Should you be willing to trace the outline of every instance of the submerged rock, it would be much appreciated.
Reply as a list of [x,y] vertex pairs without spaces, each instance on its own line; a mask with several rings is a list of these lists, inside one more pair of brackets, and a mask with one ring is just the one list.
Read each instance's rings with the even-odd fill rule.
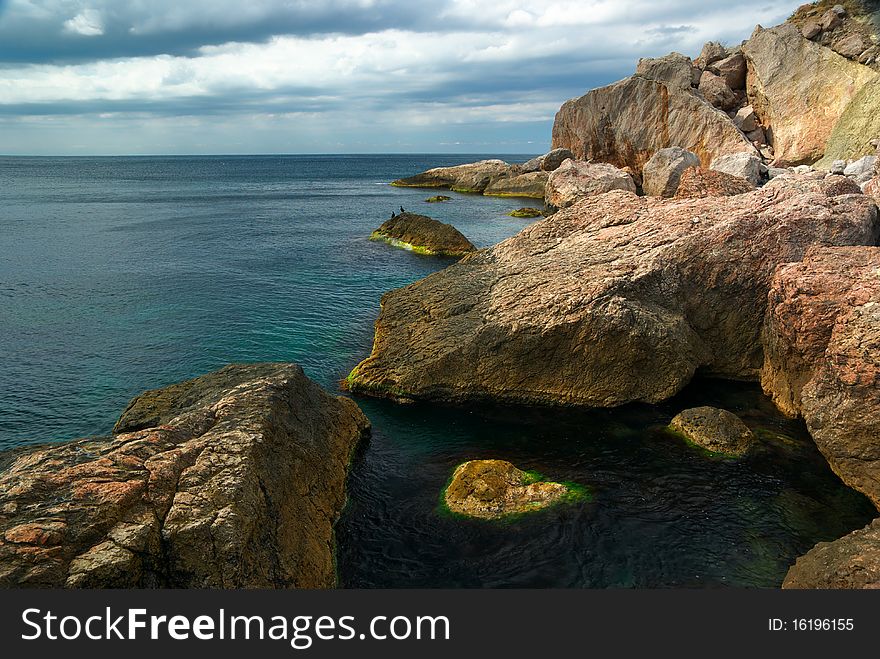
[[511,211],[508,214],[509,216],[519,218],[535,218],[543,216],[544,212],[541,209],[525,207],[527,208],[522,208]]
[[[765,356],[761,384],[780,409],[791,416],[802,415],[817,446],[843,482],[865,494],[880,508],[880,444],[877,439],[880,428],[880,247],[831,248],[815,247],[808,252],[803,262],[779,266],[772,283],[763,338]],[[844,196],[838,199],[853,199],[858,197]]]
[[513,464],[500,460],[472,460],[464,463],[457,467],[443,495],[445,503],[450,511],[457,514],[484,519],[496,519],[509,515],[531,512],[545,508],[571,496],[570,489],[565,484],[543,481],[537,476],[516,468]]
[[451,200],[451,197],[443,195],[436,195],[425,199],[425,203],[436,203],[443,202]]
[[404,212],[388,220],[370,235],[370,239],[387,242],[392,245],[427,255],[457,257],[475,252],[477,248],[453,226],[419,214]]
[[394,181],[392,185],[398,187],[438,187],[449,188],[457,192],[467,192],[482,193],[492,180],[499,177],[508,176],[512,170],[510,165],[500,160],[486,160],[478,162],[449,167],[434,168],[414,176]]
[[707,375],[756,379],[763,360],[760,337],[771,279],[777,264],[801,260],[810,244],[874,244],[880,230],[875,203],[862,195],[825,196],[818,181],[782,177],[758,191],[733,197],[673,200],[642,197],[621,190],[583,199],[573,206],[529,226],[515,236],[413,284],[383,295],[372,354],[349,376],[350,389],[373,394],[458,402],[491,399],[509,402],[610,407],[634,401],[657,402],[678,393],[700,367]]
[[9,457],[0,476],[0,587],[116,587],[249,588],[334,587],[333,528],[345,501],[345,482],[352,450],[368,432],[369,422],[351,400],[329,395],[293,364],[232,365],[201,378],[146,393],[133,400],[116,425],[116,436],[27,449]]
[[686,410],[675,416],[670,423],[670,428],[676,432],[681,434],[689,441],[711,452],[732,456],[743,456],[756,441],[755,435],[737,416],[728,411],[711,407],[699,407]]
[[636,193],[636,186],[630,174],[611,165],[606,164],[567,160],[551,174],[547,183],[545,200],[548,205],[557,208],[566,208],[583,198],[600,194],[613,190],[623,190]]

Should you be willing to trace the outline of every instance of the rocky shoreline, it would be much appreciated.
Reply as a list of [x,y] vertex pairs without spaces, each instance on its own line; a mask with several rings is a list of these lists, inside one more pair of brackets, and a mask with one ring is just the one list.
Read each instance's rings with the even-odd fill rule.
[[[710,41],[695,60],[677,53],[639,62],[635,75],[562,104],[554,122],[551,152],[520,165],[493,160],[427,170],[391,185],[543,200],[545,209],[523,209],[522,216],[542,217],[505,242],[480,251],[453,227],[402,209],[370,236],[424,254],[463,257],[448,268],[383,296],[372,351],[342,383],[352,393],[453,404],[487,402],[558,407],[605,407],[666,401],[698,375],[759,382],[785,415],[803,418],[818,448],[841,480],[880,507],[880,131],[876,110],[880,80],[880,44],[874,11],[857,2],[839,5],[824,1],[801,7],[785,25],[757,29],[749,40],[732,49]],[[371,424],[351,399],[329,395],[292,364],[232,365],[203,377],[142,394],[127,407],[109,437],[33,447],[3,456],[0,477],[0,587],[90,587],[324,588],[336,585],[333,526],[342,511],[351,454],[368,435]],[[442,497],[453,512],[487,518],[538,510],[565,497],[566,485],[542,481],[503,461],[469,461],[457,469]],[[832,543],[821,543],[797,560],[782,586],[786,588],[880,588],[880,519]],[[741,457],[759,440],[729,412],[700,407],[678,415],[671,426],[690,441],[720,455]]]

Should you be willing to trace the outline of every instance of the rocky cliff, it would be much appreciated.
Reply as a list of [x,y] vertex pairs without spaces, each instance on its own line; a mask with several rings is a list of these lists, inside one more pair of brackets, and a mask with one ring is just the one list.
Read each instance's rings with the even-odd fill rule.
[[4,469],[0,475],[0,587],[192,587],[203,588],[330,587],[335,584],[333,526],[345,501],[345,482],[351,452],[368,431],[369,422],[351,400],[328,395],[293,364],[232,365],[212,374],[136,397],[118,421],[114,436],[39,447],[3,456]]

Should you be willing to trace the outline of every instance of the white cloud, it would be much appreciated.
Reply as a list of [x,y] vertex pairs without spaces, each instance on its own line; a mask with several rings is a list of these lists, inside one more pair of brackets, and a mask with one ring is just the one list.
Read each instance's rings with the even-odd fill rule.
[[65,32],[86,36],[98,36],[104,34],[104,28],[101,15],[95,9],[85,9],[80,13],[64,22],[63,26]]

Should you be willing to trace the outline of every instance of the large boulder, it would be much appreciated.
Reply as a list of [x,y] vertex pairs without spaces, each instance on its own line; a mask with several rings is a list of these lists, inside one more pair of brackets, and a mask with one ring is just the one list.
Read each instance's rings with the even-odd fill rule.
[[[762,385],[781,410],[790,415],[802,415],[816,444],[835,472],[849,485],[865,494],[880,507],[880,381],[880,247],[816,247],[808,251],[803,262],[781,265],[773,279],[763,337],[765,359],[762,371]],[[858,195],[836,197],[841,200],[858,199]]]
[[757,185],[761,180],[761,170],[762,162],[760,158],[754,154],[744,153],[739,153],[720,156],[712,161],[709,169],[729,174],[744,179],[753,185]]
[[0,587],[137,587],[240,588],[332,587],[335,583],[333,526],[345,502],[345,482],[353,449],[369,430],[369,422],[351,400],[329,395],[292,364],[232,365],[207,376],[141,395],[133,401],[117,423],[117,436],[36,447],[7,457],[0,478]]
[[656,402],[671,397],[689,382],[698,368],[708,375],[756,379],[763,360],[760,336],[771,278],[777,264],[800,260],[810,244],[851,245],[875,243],[880,227],[876,205],[862,194],[828,198],[819,187],[801,189],[783,180],[773,187],[734,197],[672,200],[642,197],[621,190],[586,198],[489,249],[470,256],[445,270],[383,296],[372,353],[348,377],[349,388],[374,395],[458,402],[492,399],[506,402],[610,407],[634,401]]
[[570,488],[560,483],[544,481],[534,474],[522,471],[509,462],[498,460],[472,460],[458,466],[443,494],[445,504],[450,511],[460,515],[485,519],[496,519],[509,515],[536,511],[571,497]]
[[611,165],[599,163],[568,160],[550,174],[546,187],[545,200],[547,204],[556,208],[564,208],[570,206],[582,198],[597,195],[613,190],[624,190],[636,193],[636,186],[630,174]]
[[739,152],[755,153],[753,145],[736,127],[728,116],[691,91],[673,85],[639,76],[634,76],[608,86],[594,90],[579,98],[567,101],[557,113],[553,128],[553,146],[569,148],[580,159],[604,162],[639,173],[655,152],[666,147],[677,146],[696,153],[706,168],[717,155]]
[[783,589],[880,589],[880,517],[869,525],[833,542],[823,542],[818,544],[805,555],[797,559],[795,565],[790,568],[782,585]]
[[838,119],[828,139],[824,157],[817,163],[817,167],[828,169],[835,160],[848,160],[875,153],[870,141],[880,135],[880,77],[876,77],[860,88]]
[[556,169],[567,159],[575,157],[568,149],[559,148],[554,149],[543,155],[533,158],[522,164],[514,167],[521,173],[528,173],[540,171],[550,172]]
[[708,67],[711,71],[721,77],[731,90],[740,90],[744,89],[746,84],[747,66],[745,58],[742,52],[737,52],[717,62]]
[[665,83],[671,87],[678,89],[689,90],[699,83],[700,70],[696,68],[690,58],[678,53],[674,52],[660,58],[644,58],[639,60],[635,75],[646,79]]
[[512,171],[511,165],[501,160],[486,160],[457,166],[433,168],[411,177],[395,180],[392,185],[398,187],[447,188],[460,192],[482,193],[492,180],[496,178],[510,175]]
[[705,406],[685,410],[676,415],[670,423],[670,428],[685,437],[688,441],[713,453],[739,457],[745,455],[756,441],[756,437],[740,418],[729,411],[712,407]]
[[750,102],[763,125],[771,128],[775,160],[778,166],[789,166],[816,162],[824,155],[826,143],[835,125],[859,90],[877,75],[873,70],[843,57],[829,49],[805,39],[794,24],[786,24],[769,29],[758,28],[743,48],[748,64],[747,94]]
[[642,185],[644,193],[651,196],[672,197],[678,188],[682,174],[687,168],[699,167],[700,163],[699,157],[695,154],[679,147],[670,147],[657,151],[645,165],[642,176]]
[[714,107],[727,111],[736,107],[738,101],[737,97],[727,83],[724,78],[708,70],[702,72],[698,88],[704,99]]
[[743,178],[723,172],[698,168],[690,168],[685,170],[681,177],[675,196],[677,198],[695,198],[733,196],[750,192],[755,190],[755,186]]
[[535,171],[527,173],[494,179],[484,190],[484,194],[489,196],[520,197],[544,199],[545,195],[545,190],[549,175],[548,171]]
[[386,221],[370,235],[370,240],[386,242],[394,246],[431,256],[459,257],[476,251],[476,247],[453,226],[423,215],[408,212],[404,212]]

